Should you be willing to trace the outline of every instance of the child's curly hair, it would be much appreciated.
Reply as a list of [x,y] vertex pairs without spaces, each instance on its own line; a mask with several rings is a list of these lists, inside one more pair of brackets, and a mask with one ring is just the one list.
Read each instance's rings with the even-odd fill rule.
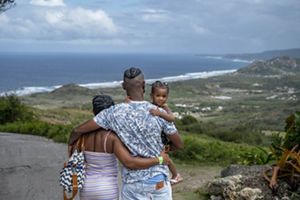
[[156,81],[151,85],[151,94],[153,94],[156,88],[160,88],[167,89],[167,93],[169,93],[169,88],[167,83],[166,82]]

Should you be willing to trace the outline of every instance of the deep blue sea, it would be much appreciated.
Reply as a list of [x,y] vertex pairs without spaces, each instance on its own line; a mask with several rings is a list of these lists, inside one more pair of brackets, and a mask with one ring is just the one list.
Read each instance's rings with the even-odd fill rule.
[[28,53],[24,54],[18,53],[5,53],[0,56],[0,96],[8,92],[14,92],[18,95],[22,95],[27,94],[44,91],[50,91],[65,84],[74,83],[90,88],[105,87],[113,87],[120,84],[125,69],[134,66],[142,69],[148,82],[155,80],[174,81],[198,78],[202,78],[227,73],[250,64],[249,61],[224,59],[220,57],[213,57],[182,54],[161,55],[155,54],[98,54],[54,53]]

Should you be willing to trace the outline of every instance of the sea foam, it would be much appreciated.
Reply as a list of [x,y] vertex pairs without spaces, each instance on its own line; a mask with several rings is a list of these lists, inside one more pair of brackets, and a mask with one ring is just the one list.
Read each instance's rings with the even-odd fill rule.
[[247,63],[251,63],[255,60],[250,60],[235,58],[225,58],[221,56],[205,56],[205,58],[220,60],[222,60],[227,59],[232,61],[232,62]]
[[[176,76],[172,76],[164,77],[156,79],[147,79],[145,83],[150,84],[158,80],[165,82],[172,82],[188,80],[194,79],[205,78],[222,75],[224,74],[236,72],[236,69],[232,69],[230,70],[220,70],[216,71],[202,72],[188,73]],[[44,92],[50,92],[58,88],[62,87],[62,85],[58,85],[56,86],[44,86],[46,87],[40,86],[35,87],[33,86],[27,87],[23,87],[16,90],[12,90],[0,93],[0,96],[13,95],[21,96]],[[111,88],[120,87],[122,83],[122,81],[112,81],[110,82],[91,83],[83,84],[78,84],[79,86],[91,89],[106,88]]]

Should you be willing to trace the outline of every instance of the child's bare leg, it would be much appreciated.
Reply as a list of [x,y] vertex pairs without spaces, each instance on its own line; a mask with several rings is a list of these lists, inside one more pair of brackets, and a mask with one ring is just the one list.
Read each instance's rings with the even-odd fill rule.
[[177,171],[175,166],[172,160],[170,159],[169,165],[168,166],[170,171],[172,175],[171,179],[175,179],[177,175]]
[[183,181],[183,179],[179,173],[178,174],[175,166],[172,160],[170,160],[170,162],[168,166],[170,171],[171,171],[172,175],[171,179],[170,180],[171,185],[177,184],[178,183],[182,181]]

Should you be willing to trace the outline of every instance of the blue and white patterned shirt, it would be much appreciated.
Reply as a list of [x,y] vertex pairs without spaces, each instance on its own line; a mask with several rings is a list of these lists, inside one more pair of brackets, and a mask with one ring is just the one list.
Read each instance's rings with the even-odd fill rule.
[[[161,136],[162,131],[169,135],[177,133],[177,129],[173,123],[168,122],[160,117],[154,116],[148,111],[152,108],[157,108],[154,105],[146,101],[132,101],[129,103],[121,103],[104,110],[94,117],[94,121],[103,128],[113,130],[124,144],[129,150],[133,156],[150,157],[156,157],[163,150],[163,146]],[[132,183],[138,181],[143,181],[158,175],[163,174],[168,178],[169,171],[166,165],[156,165],[147,169],[139,170],[131,170],[123,167],[122,178],[124,183]],[[164,112],[164,110],[160,108],[160,110]]]

